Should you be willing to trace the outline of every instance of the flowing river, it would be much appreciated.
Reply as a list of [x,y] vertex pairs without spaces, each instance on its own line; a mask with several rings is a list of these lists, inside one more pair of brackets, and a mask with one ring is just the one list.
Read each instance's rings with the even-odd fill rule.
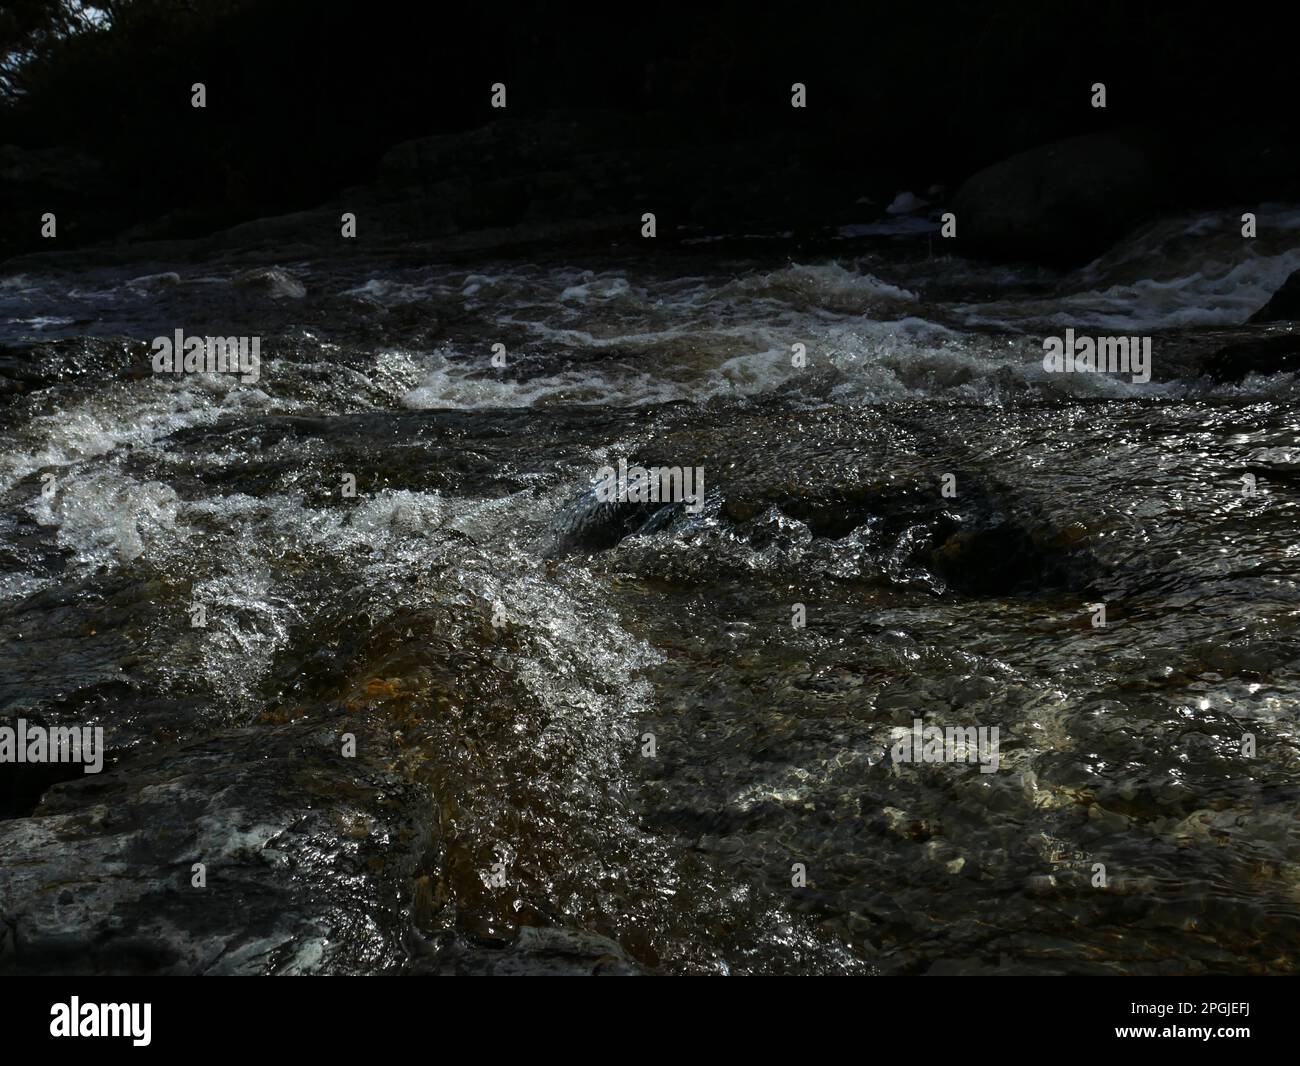
[[[774,238],[695,240],[649,256],[639,248],[470,262],[392,256],[31,261],[0,278],[0,714],[104,727],[104,789],[204,738],[261,735],[340,715],[391,744],[386,773],[418,790],[426,853],[403,886],[306,950],[298,933],[235,967],[260,972],[401,970],[439,964],[437,944],[506,944],[524,928],[572,930],[612,940],[633,968],[668,973],[1287,973],[1300,937],[1300,447],[1295,374],[1212,382],[1198,368],[1222,344],[1271,332],[1244,322],[1300,263],[1300,209],[1261,211],[1258,240],[1243,241],[1231,217],[1165,219],[1073,274],[991,267],[945,256],[937,233],[855,231],[808,248]],[[68,880],[43,832],[115,807],[67,768],[9,777],[0,829],[0,905],[37,925],[45,885]],[[1042,340],[1065,331],[1152,338],[1151,377],[1045,371]],[[260,336],[260,374],[154,374],[148,342],[174,333]],[[619,463],[703,468],[702,507],[598,501],[597,470]],[[916,720],[940,727],[998,727],[999,763],[896,761],[890,751]],[[320,852],[399,845],[351,821],[313,839]],[[152,876],[149,856],[115,852],[118,876]],[[361,890],[341,874],[319,881],[323,900]],[[39,854],[45,880],[16,877]],[[150,910],[177,925],[166,895]]]

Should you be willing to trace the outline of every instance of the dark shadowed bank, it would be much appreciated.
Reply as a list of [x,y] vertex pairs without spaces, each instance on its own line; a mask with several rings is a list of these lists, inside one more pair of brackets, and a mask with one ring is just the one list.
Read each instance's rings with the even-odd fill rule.
[[[35,0],[0,21],[0,46],[26,57],[8,79],[0,117],[1,251],[40,246],[31,211],[59,213],[62,246],[115,235],[195,237],[252,218],[311,208],[375,177],[376,166],[396,144],[421,136],[463,134],[508,117],[517,126],[467,143],[449,172],[427,157],[423,169],[407,160],[401,188],[425,213],[402,221],[437,230],[621,214],[653,201],[666,226],[773,223],[796,229],[842,220],[860,199],[941,184],[951,191],[982,167],[1049,142],[1104,131],[1112,135],[1057,162],[1061,177],[1106,200],[1055,213],[1036,241],[1019,228],[1003,247],[989,221],[972,220],[986,251],[1088,259],[1145,214],[1245,199],[1283,199],[1296,193],[1295,57],[1278,15],[1254,16],[1231,5],[1092,3],[1050,8],[1026,1],[991,5],[809,5],[793,13],[787,4],[674,5],[617,15],[604,5],[506,6],[288,2],[145,0],[112,4],[109,25],[60,36],[40,16],[62,5]],[[1002,186],[1003,199],[1040,196],[1031,177]],[[508,85],[508,111],[492,110],[489,89],[496,82]],[[190,85],[204,82],[211,102],[202,112],[190,107]],[[788,107],[794,82],[808,86],[808,108]],[[1088,106],[1096,82],[1107,85],[1107,109]]]

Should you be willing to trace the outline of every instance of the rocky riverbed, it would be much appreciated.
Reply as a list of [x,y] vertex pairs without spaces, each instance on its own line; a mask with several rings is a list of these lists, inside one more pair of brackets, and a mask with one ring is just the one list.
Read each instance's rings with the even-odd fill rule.
[[[1289,311],[1250,321],[1299,265],[1300,210],[1273,204],[1245,242],[1238,213],[1171,215],[1130,233],[1101,258],[1074,270],[991,265],[947,253],[933,212],[828,231],[815,241],[699,227],[662,246],[640,241],[635,219],[574,222],[586,244],[555,252],[548,226],[440,235],[346,255],[291,235],[326,223],[327,211],[254,224],[213,238],[11,260],[0,273],[0,715],[51,726],[102,726],[109,757],[101,775],[70,765],[0,766],[0,970],[23,973],[1291,973],[1300,917],[1296,390]],[[154,374],[149,341],[175,331],[261,337],[261,375]],[[1044,371],[1042,339],[1065,331],[1152,338],[1151,376]],[[617,463],[704,468],[704,507],[597,500],[597,470]],[[999,728],[1000,766],[896,761],[891,750],[916,719],[933,726]]]

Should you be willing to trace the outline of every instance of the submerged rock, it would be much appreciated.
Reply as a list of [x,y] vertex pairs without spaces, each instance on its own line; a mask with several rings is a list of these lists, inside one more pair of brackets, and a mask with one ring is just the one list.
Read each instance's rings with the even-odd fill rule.
[[306,288],[297,280],[284,271],[277,268],[257,268],[241,272],[233,278],[233,284],[237,287],[255,291],[274,299],[292,298],[297,299],[306,296]]
[[[940,595],[979,596],[1087,588],[1096,571],[1084,528],[1059,524],[1012,484],[966,468],[961,456],[967,449],[951,427],[900,424],[875,414],[848,416],[823,412],[816,418],[783,416],[765,410],[716,426],[704,421],[660,432],[651,446],[633,456],[636,464],[651,470],[678,467],[706,470],[706,506],[697,517],[679,503],[637,504],[599,501],[593,489],[560,511],[554,527],[556,549],[603,551],[660,534],[690,538],[712,523],[721,525],[727,547],[747,554],[746,569],[771,548],[773,537],[802,537],[824,548],[818,558],[834,560],[837,575],[850,564],[858,578],[927,588]],[[689,580],[716,580],[722,559],[691,556]],[[962,488],[953,499],[943,495],[943,478],[951,474]],[[840,542],[844,552],[824,551],[827,542]],[[688,580],[688,572],[673,566],[675,580]],[[814,564],[805,555],[799,564],[805,571]]]
[[1228,345],[1208,357],[1203,364],[1202,373],[1219,382],[1240,381],[1250,374],[1266,375],[1300,370],[1300,335],[1286,334],[1244,341]]
[[130,288],[145,291],[159,291],[179,285],[181,280],[180,275],[173,270],[160,273],[144,275],[127,280],[126,285]]
[[583,931],[555,928],[522,927],[513,941],[503,945],[481,945],[455,937],[436,953],[413,962],[410,972],[415,974],[449,976],[641,976],[645,973],[617,943],[605,937]]
[[558,515],[551,528],[553,539],[550,552],[558,555],[573,551],[598,551],[610,548],[631,535],[648,535],[668,527],[683,508],[681,503],[637,503],[600,500],[593,488],[574,501]]
[[[405,958],[402,944],[411,885],[431,846],[427,793],[395,772],[393,742],[357,717],[343,715],[223,733],[51,789],[32,817],[0,822],[0,851],[5,855],[5,877],[0,886],[0,973],[66,973],[265,974],[375,972],[394,968]],[[355,759],[341,755],[341,736],[349,731],[357,736]],[[197,862],[205,865],[206,887],[194,887]]]

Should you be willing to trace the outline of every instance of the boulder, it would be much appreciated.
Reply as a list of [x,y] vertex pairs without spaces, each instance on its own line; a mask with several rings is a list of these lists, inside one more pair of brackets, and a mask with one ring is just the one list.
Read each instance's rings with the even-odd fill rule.
[[1225,346],[1207,358],[1202,365],[1202,373],[1219,382],[1233,382],[1242,380],[1251,373],[1266,375],[1300,370],[1300,334],[1287,334],[1243,341]]
[[[403,964],[413,886],[432,845],[429,795],[397,771],[395,748],[385,731],[368,727],[365,719],[340,712],[332,716],[224,732],[54,786],[31,817],[0,822],[4,875],[0,880],[0,974],[251,974],[368,973],[395,971]],[[356,735],[356,757],[342,755],[340,737],[346,731]],[[205,864],[206,886],[194,886],[195,863]]]
[[1248,321],[1252,323],[1262,323],[1300,320],[1300,269],[1292,273],[1260,310],[1254,313]]
[[253,268],[242,272],[234,277],[233,283],[236,287],[260,294],[273,299],[300,299],[306,295],[306,288],[295,278],[280,268]]
[[1096,257],[1151,212],[1158,202],[1157,166],[1134,134],[1100,133],[1050,143],[1010,157],[972,175],[959,189],[951,207],[957,218],[957,240],[962,248],[974,254],[1002,260],[1025,260],[1058,267],[1077,266]]

